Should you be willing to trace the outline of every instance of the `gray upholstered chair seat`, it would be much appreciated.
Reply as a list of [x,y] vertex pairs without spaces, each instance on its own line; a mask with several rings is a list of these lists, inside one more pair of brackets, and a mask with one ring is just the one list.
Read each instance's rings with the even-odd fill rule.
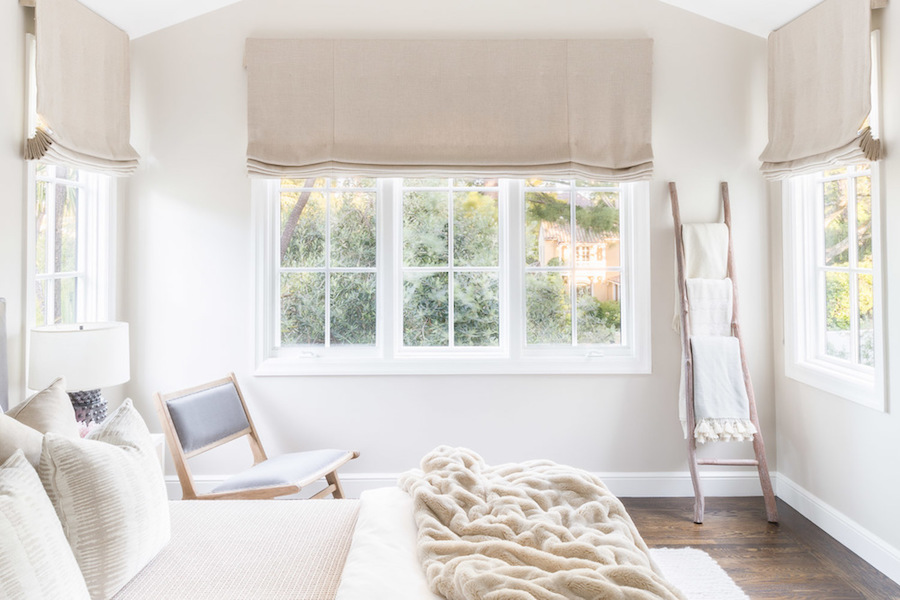
[[266,460],[245,471],[230,477],[224,482],[212,490],[212,493],[229,492],[241,490],[267,488],[295,484],[301,488],[325,476],[353,458],[355,453],[345,450],[323,449],[311,451],[283,454]]

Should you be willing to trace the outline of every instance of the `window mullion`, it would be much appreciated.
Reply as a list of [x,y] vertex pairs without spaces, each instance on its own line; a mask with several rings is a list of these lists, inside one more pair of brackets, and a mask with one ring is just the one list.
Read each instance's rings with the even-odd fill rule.
[[330,342],[331,336],[330,332],[331,326],[330,318],[331,310],[331,272],[330,268],[331,260],[331,216],[332,206],[331,201],[332,183],[332,179],[326,179],[326,184],[324,190],[325,220],[325,252],[324,277],[325,281],[324,334],[324,346],[326,350],[330,347]]
[[454,218],[455,220],[454,191],[453,185],[455,180],[450,179],[450,188],[447,193],[448,201],[448,281],[448,348],[455,348],[455,312],[454,299],[455,293],[454,286],[455,278]]
[[859,364],[860,349],[859,344],[859,308],[858,285],[858,243],[857,220],[857,202],[855,169],[854,167],[847,179],[848,191],[848,271],[850,299],[849,315],[850,325],[850,339],[851,362],[855,365]]
[[376,255],[376,345],[384,358],[392,359],[394,354],[394,329],[387,324],[395,325],[396,319],[392,318],[397,300],[393,266],[400,259],[394,254],[400,250],[394,248],[392,235],[394,231],[393,211],[399,209],[394,197],[395,179],[382,178],[376,181]]
[[570,225],[569,261],[569,284],[570,308],[571,330],[571,346],[576,347],[578,342],[577,319],[577,297],[576,274],[577,229],[575,203],[576,201],[576,192],[574,180],[568,180],[569,191]]
[[[45,257],[46,273],[52,275],[56,275],[55,247],[57,234],[55,225],[56,221],[56,189],[57,183],[53,182],[47,187],[45,196],[46,214],[46,253]],[[45,325],[54,325],[56,311],[54,290],[55,284],[54,279],[50,279],[44,289],[45,301]]]

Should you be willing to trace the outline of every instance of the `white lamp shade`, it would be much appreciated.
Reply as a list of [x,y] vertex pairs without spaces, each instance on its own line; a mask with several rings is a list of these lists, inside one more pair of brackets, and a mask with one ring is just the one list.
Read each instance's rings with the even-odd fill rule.
[[123,322],[106,322],[51,326],[31,329],[28,387],[36,390],[45,388],[57,378],[63,375],[66,379],[67,391],[86,391],[125,383],[130,379],[129,336],[128,324]]

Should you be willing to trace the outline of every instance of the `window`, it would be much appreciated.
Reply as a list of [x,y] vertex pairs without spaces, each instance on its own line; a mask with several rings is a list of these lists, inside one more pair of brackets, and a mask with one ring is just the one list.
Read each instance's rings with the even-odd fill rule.
[[525,261],[526,345],[619,345],[621,341],[621,307],[618,292],[622,271],[620,260],[620,197],[623,187],[617,184],[576,181],[548,181],[533,179],[525,181],[524,201],[526,246]]
[[786,203],[785,254],[785,285],[788,301],[785,328],[788,347],[786,366],[789,376],[869,406],[883,409],[883,355],[881,333],[880,214],[878,196],[877,165],[865,163],[794,178],[789,184],[790,201]]
[[302,180],[282,179],[278,193],[280,228],[278,259],[280,294],[280,345],[318,347],[325,349],[345,347],[375,347],[377,338],[377,317],[376,193],[374,179],[353,179],[327,180],[322,178]]
[[335,178],[266,180],[254,182],[258,221],[257,372],[263,375],[338,373],[649,373],[649,336],[647,184],[477,178]]
[[30,174],[33,200],[30,209],[32,226],[30,234],[33,258],[30,262],[33,282],[32,322],[36,326],[105,320],[113,315],[110,283],[112,235],[111,181],[108,177],[73,168],[37,163],[31,167]]
[[502,208],[499,198],[498,180],[435,179],[406,179],[401,182],[400,223],[400,273],[397,297],[401,299],[400,336],[402,350],[424,348],[453,350],[459,348],[488,350],[501,348],[501,248],[506,251],[501,235]]

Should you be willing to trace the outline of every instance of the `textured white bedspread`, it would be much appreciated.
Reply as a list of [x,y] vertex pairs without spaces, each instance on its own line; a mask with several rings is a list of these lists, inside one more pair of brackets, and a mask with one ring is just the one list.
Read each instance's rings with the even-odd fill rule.
[[171,541],[154,560],[115,596],[114,600],[325,600],[333,598],[337,588],[359,505],[356,500],[204,500],[170,502],[172,529]]

